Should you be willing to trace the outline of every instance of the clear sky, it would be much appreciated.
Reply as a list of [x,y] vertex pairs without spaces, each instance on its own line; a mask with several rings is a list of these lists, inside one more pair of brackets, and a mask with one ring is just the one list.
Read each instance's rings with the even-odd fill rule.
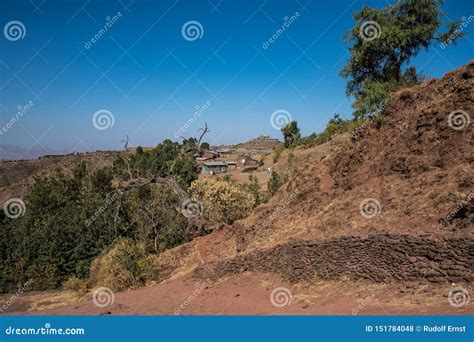
[[[335,111],[346,118],[351,117],[351,100],[345,96],[345,81],[338,74],[348,59],[348,50],[341,37],[353,24],[352,13],[365,5],[382,6],[393,1],[343,0],[324,1],[308,0],[287,1],[227,0],[156,0],[84,1],[2,0],[0,7],[1,26],[4,30],[0,40],[0,126],[5,126],[14,116],[18,119],[0,138],[0,145],[8,144],[26,147],[43,146],[58,150],[77,151],[120,148],[123,137],[128,133],[131,146],[152,146],[167,138],[173,138],[177,130],[184,137],[197,136],[197,129],[207,122],[211,132],[206,140],[213,144],[237,143],[264,134],[281,138],[280,132],[271,125],[271,114],[279,109],[288,111],[301,127],[303,135],[321,131]],[[468,62],[474,55],[474,36],[470,35],[457,44],[446,47],[435,46],[428,52],[423,52],[413,61],[420,71],[435,78]],[[444,8],[448,18],[457,19],[474,15],[473,0],[447,0]],[[106,129],[97,129],[93,123],[94,113],[106,109],[113,117],[115,123]],[[21,21],[20,36],[5,29],[11,21]],[[190,31],[181,30],[187,21],[198,21],[198,36],[193,36],[192,23]],[[17,106],[34,103],[19,117]],[[283,33],[276,33],[287,19],[288,24]],[[207,104],[207,108],[196,114],[196,106],[202,107]],[[277,37],[272,44],[267,41],[275,33]],[[474,33],[474,21],[466,28]]]

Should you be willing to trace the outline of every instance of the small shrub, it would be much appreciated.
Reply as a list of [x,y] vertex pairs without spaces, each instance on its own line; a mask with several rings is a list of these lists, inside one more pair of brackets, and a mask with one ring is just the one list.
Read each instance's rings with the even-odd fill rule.
[[76,277],[77,276],[72,276],[68,278],[66,282],[64,282],[62,286],[64,290],[67,290],[81,293],[85,293],[87,290],[87,281],[84,280]]
[[269,195],[269,197],[270,197],[274,196],[282,184],[282,180],[278,173],[274,171],[272,171],[271,176],[268,182],[267,187]]
[[126,238],[118,238],[111,247],[106,250],[103,254],[94,260],[91,266],[91,284],[95,286],[105,286],[115,290],[122,290],[133,287],[144,285],[147,265],[144,261],[147,255],[144,247],[142,243],[137,243],[130,239]]
[[273,154],[273,163],[277,163],[281,155],[284,150],[285,149],[283,145],[276,145],[278,146],[274,147]]
[[231,223],[237,220],[245,217],[249,215],[256,204],[256,199],[254,195],[238,184],[234,184],[219,180],[208,178],[203,178],[192,183],[190,190],[195,198],[203,202],[204,206],[204,213],[207,218],[213,221]]

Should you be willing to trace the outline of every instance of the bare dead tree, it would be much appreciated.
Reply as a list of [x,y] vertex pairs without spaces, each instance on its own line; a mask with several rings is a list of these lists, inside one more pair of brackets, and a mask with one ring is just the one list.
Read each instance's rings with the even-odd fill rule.
[[127,134],[124,139],[121,141],[124,143],[124,147],[125,151],[128,151],[129,137]]
[[[165,177],[156,177],[152,176],[144,177],[139,177],[139,171],[132,168],[128,156],[117,152],[116,157],[121,159],[126,168],[129,178],[126,183],[121,185],[117,191],[119,196],[117,204],[114,222],[115,229],[117,233],[119,228],[117,228],[121,206],[123,201],[122,199],[125,194],[133,190],[156,184],[163,184],[169,187],[175,193],[179,200],[178,204],[174,209],[182,214],[182,204],[191,199],[187,192],[183,190],[176,180],[172,176],[174,168],[178,159],[191,152],[200,151],[200,145],[203,137],[210,132],[206,122],[204,128],[200,128],[201,133],[195,150],[183,150],[179,152],[180,154],[173,162],[170,168],[170,174]],[[184,215],[188,221],[187,226],[188,236],[192,237],[210,232],[216,227],[215,223],[211,222],[200,216],[195,217]],[[158,254],[158,227],[160,218],[153,213],[149,211],[143,214],[154,228],[155,240],[154,244],[155,250]],[[128,137],[124,142],[128,145]]]
[[208,128],[207,122],[205,122],[205,124],[204,128],[200,128],[199,127],[198,132],[200,131],[202,132],[198,140],[197,147],[199,150],[201,147],[201,142],[204,135],[210,132]]

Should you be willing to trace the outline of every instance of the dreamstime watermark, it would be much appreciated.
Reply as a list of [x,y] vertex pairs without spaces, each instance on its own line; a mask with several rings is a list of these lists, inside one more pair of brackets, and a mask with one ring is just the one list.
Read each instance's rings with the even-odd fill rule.
[[2,127],[0,131],[0,135],[3,135],[7,133],[9,129],[11,129],[23,116],[25,114],[31,109],[34,105],[33,101],[29,101],[27,104],[23,105],[18,105],[17,108],[18,109],[14,116]]
[[466,111],[462,110],[455,110],[450,113],[448,117],[448,123],[449,127],[455,130],[462,130],[468,127],[470,123],[470,117],[468,113]]
[[378,200],[374,198],[367,198],[360,202],[359,209],[361,215],[366,218],[371,219],[381,214],[382,208]]
[[5,215],[10,218],[12,219],[16,219],[24,215],[26,210],[26,207],[24,202],[19,198],[11,198],[4,203],[4,207],[3,207]]
[[288,306],[292,303],[293,297],[291,291],[287,288],[283,287],[280,287],[273,289],[270,295],[270,301],[272,305],[278,308],[282,308],[283,307]]
[[280,28],[277,29],[268,40],[262,43],[262,48],[264,49],[268,49],[268,47],[276,41],[300,16],[300,14],[297,10],[294,14],[289,17],[287,16],[284,17],[284,21]]
[[445,227],[448,226],[451,222],[461,210],[462,210],[472,201],[473,197],[474,197],[472,193],[469,193],[467,197],[459,203],[457,204],[455,208],[451,210],[449,214],[446,217],[439,220],[439,224],[440,224]]
[[122,16],[122,14],[119,10],[115,15],[106,17],[106,22],[102,28],[88,41],[84,43],[84,48],[88,50],[97,42],[99,41],[104,34],[108,32],[108,31],[115,23],[119,21],[119,20]]
[[205,281],[198,285],[191,295],[174,311],[174,315],[180,315],[182,311],[194,301],[199,295],[201,293],[205,290],[204,289],[210,285],[211,281],[210,279],[206,279]]
[[190,218],[199,217],[203,215],[204,210],[204,206],[202,202],[198,200],[194,199],[188,199],[182,203],[181,210],[182,213],[185,217]]
[[33,280],[29,280],[22,284],[18,284],[18,287],[16,291],[12,296],[8,298],[4,304],[0,307],[0,313],[2,313],[6,311],[31,285],[33,282]]
[[448,38],[446,41],[441,43],[441,49],[444,49],[450,44],[457,38],[462,35],[463,32],[466,27],[474,20],[474,16],[470,15],[468,18],[464,17],[461,18],[462,22],[457,28]]
[[115,192],[112,195],[108,194],[105,199],[104,204],[99,207],[90,218],[86,219],[85,223],[86,227],[88,227],[97,220],[97,218],[103,214],[111,204],[117,200],[123,193],[120,190]]
[[299,190],[295,189],[290,195],[286,196],[285,197],[279,204],[276,208],[262,223],[262,227],[266,227],[267,226],[277,217],[279,213],[289,206],[295,199],[298,194],[299,194]]
[[380,292],[386,285],[386,283],[382,282],[384,283],[376,284],[376,285],[374,289],[372,290],[371,294],[364,298],[356,307],[352,309],[352,315],[358,315],[359,312],[374,299],[378,292]]
[[283,109],[278,109],[272,113],[270,119],[270,123],[273,128],[277,130],[281,130],[284,126],[288,125],[292,120],[292,118],[291,114],[287,111]]
[[366,120],[361,126],[354,130],[351,137],[352,141],[357,141],[361,136],[366,129],[375,122],[375,118],[385,109],[386,103],[386,102],[381,103],[383,104],[378,105],[375,111],[371,112]]
[[371,41],[376,39],[380,37],[382,32],[381,33],[381,28],[379,24],[375,21],[364,21],[361,25],[359,31],[359,36],[365,41]]
[[113,113],[107,110],[103,109],[100,110],[96,112],[95,112],[92,118],[92,122],[95,128],[99,130],[105,130],[114,126],[115,120]]
[[115,300],[114,292],[109,288],[105,287],[100,287],[93,291],[92,300],[95,306],[102,308],[109,306],[113,304]]
[[204,33],[204,31],[203,27],[200,22],[194,20],[190,20],[183,24],[181,31],[181,33],[184,39],[188,41],[195,41],[202,38]]
[[10,326],[5,329],[5,334],[8,335],[85,335],[85,329],[81,328],[52,328],[51,323],[45,323],[44,327],[36,328],[17,328]]
[[17,41],[24,38],[26,35],[26,28],[24,24],[20,21],[16,20],[14,20],[5,24],[4,29],[4,34],[5,38],[11,41]]
[[205,104],[201,106],[197,105],[195,106],[195,110],[192,117],[187,120],[184,125],[182,125],[179,129],[174,132],[174,138],[179,139],[185,131],[187,131],[202,114],[208,110],[208,109],[212,104],[212,102],[208,100]]
[[451,289],[450,290],[448,296],[448,301],[450,305],[457,308],[462,307],[468,304],[470,300],[470,296],[468,290],[464,288],[460,287],[455,287]]

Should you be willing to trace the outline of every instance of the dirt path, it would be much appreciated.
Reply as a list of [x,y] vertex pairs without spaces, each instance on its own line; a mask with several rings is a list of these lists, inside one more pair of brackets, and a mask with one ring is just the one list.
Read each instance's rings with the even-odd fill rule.
[[[54,297],[62,296],[59,302],[64,303],[65,292],[30,295],[25,293],[6,314],[59,315],[244,315],[350,315],[354,314],[365,315],[438,315],[463,315],[474,314],[474,305],[471,303],[461,308],[455,308],[449,305],[446,296],[449,290],[449,286],[434,287],[430,285],[420,285],[412,288],[397,284],[381,285],[365,282],[342,281],[334,282],[319,282],[310,284],[290,285],[273,276],[258,274],[247,274],[227,278],[216,283],[197,280],[187,277],[161,284],[114,294],[114,301],[111,305],[101,308],[96,306],[89,296],[72,305],[54,307]],[[279,287],[279,295],[272,296],[272,292]]]

